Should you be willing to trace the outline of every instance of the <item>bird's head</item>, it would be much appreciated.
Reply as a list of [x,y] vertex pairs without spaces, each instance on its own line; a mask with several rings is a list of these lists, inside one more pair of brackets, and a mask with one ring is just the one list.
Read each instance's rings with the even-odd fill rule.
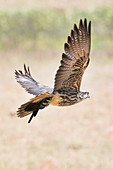
[[80,101],[86,99],[86,98],[90,98],[89,92],[78,92],[77,97]]

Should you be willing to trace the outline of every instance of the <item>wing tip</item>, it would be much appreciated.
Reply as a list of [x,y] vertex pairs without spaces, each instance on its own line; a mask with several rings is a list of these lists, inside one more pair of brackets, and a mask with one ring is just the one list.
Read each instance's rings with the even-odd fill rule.
[[24,74],[19,70],[18,71],[16,70],[15,70],[15,78],[18,79],[19,77],[20,76]]
[[79,29],[83,28],[83,21],[84,20],[80,19],[79,24]]
[[74,31],[79,35],[79,29],[83,29],[84,28],[85,29],[90,32],[92,31],[90,31],[91,29],[91,21],[89,19],[89,25],[88,23],[89,27],[88,25],[89,29],[90,30],[87,30],[87,26],[88,19],[85,17],[84,19],[80,19],[79,21],[79,25],[78,28],[76,24],[74,24],[74,28],[75,29],[71,30],[71,37],[73,37],[73,32],[74,34],[73,30]]
[[88,30],[89,34],[91,34],[91,21],[89,21]]
[[15,70],[15,75],[17,76],[19,74],[17,70]]
[[24,63],[24,75],[23,72],[20,70],[16,71],[18,70],[15,70],[16,79],[19,75],[22,76],[31,76],[29,65],[27,68],[25,64]]
[[74,24],[74,30],[78,35],[79,33],[79,32],[78,28],[76,24]]
[[65,52],[69,50],[69,45],[70,44],[66,43],[64,45]]
[[[87,25],[88,19],[86,18],[82,19],[80,19],[79,24],[79,28],[82,27],[86,27],[87,29]],[[89,24],[88,22],[89,27],[91,27],[91,20],[89,20]],[[83,23],[84,23],[84,24],[83,25]],[[75,25],[76,25],[76,24],[75,23]]]

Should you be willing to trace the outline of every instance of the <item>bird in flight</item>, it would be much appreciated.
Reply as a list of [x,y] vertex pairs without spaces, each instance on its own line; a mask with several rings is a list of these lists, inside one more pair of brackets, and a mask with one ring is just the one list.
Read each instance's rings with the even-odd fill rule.
[[87,23],[87,19],[82,20],[81,18],[79,24],[78,28],[74,23],[74,27],[71,31],[71,35],[67,37],[67,43],[64,44],[64,51],[65,51],[62,55],[61,63],[59,68],[56,74],[55,79],[54,88],[51,88],[47,86],[43,85],[36,81],[35,81],[31,75],[29,67],[27,68],[25,64],[24,67],[24,73],[20,70],[15,72],[17,82],[29,93],[35,95],[35,97],[31,99],[31,100],[24,104],[19,108],[17,112],[17,116],[21,118],[30,114],[31,114],[30,118],[28,122],[29,123],[31,122],[32,118],[36,116],[39,110],[44,108],[49,105],[62,106],[69,106],[79,102],[85,99],[90,97],[88,92],[84,92],[80,91],[81,82],[83,74],[89,63],[90,59],[89,57],[91,44],[91,21]]

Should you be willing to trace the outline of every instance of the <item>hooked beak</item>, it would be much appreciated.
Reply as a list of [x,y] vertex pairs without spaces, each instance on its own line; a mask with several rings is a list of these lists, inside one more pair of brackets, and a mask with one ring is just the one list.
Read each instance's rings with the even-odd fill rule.
[[87,92],[87,98],[90,98],[89,92]]

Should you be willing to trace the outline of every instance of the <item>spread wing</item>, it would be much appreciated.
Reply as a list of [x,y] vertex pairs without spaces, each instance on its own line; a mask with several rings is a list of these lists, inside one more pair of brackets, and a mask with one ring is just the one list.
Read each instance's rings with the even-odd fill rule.
[[71,30],[71,34],[72,35],[68,36],[67,43],[64,44],[65,53],[62,54],[62,57],[61,64],[56,74],[55,80],[54,91],[54,92],[58,90],[74,90],[79,91],[80,89],[81,82],[82,76],[85,70],[89,63],[89,57],[91,42],[91,20],[87,26],[87,21],[85,18],[84,21],[80,20],[79,27],[78,29],[75,23],[74,28],[75,29]]
[[51,94],[53,91],[53,89],[47,86],[41,84],[33,79],[30,73],[30,70],[28,66],[28,70],[24,64],[24,75],[23,72],[21,70],[17,71],[15,71],[16,79],[19,84],[24,88],[25,88],[25,90],[29,93],[37,96],[41,94],[43,94],[47,92]]

